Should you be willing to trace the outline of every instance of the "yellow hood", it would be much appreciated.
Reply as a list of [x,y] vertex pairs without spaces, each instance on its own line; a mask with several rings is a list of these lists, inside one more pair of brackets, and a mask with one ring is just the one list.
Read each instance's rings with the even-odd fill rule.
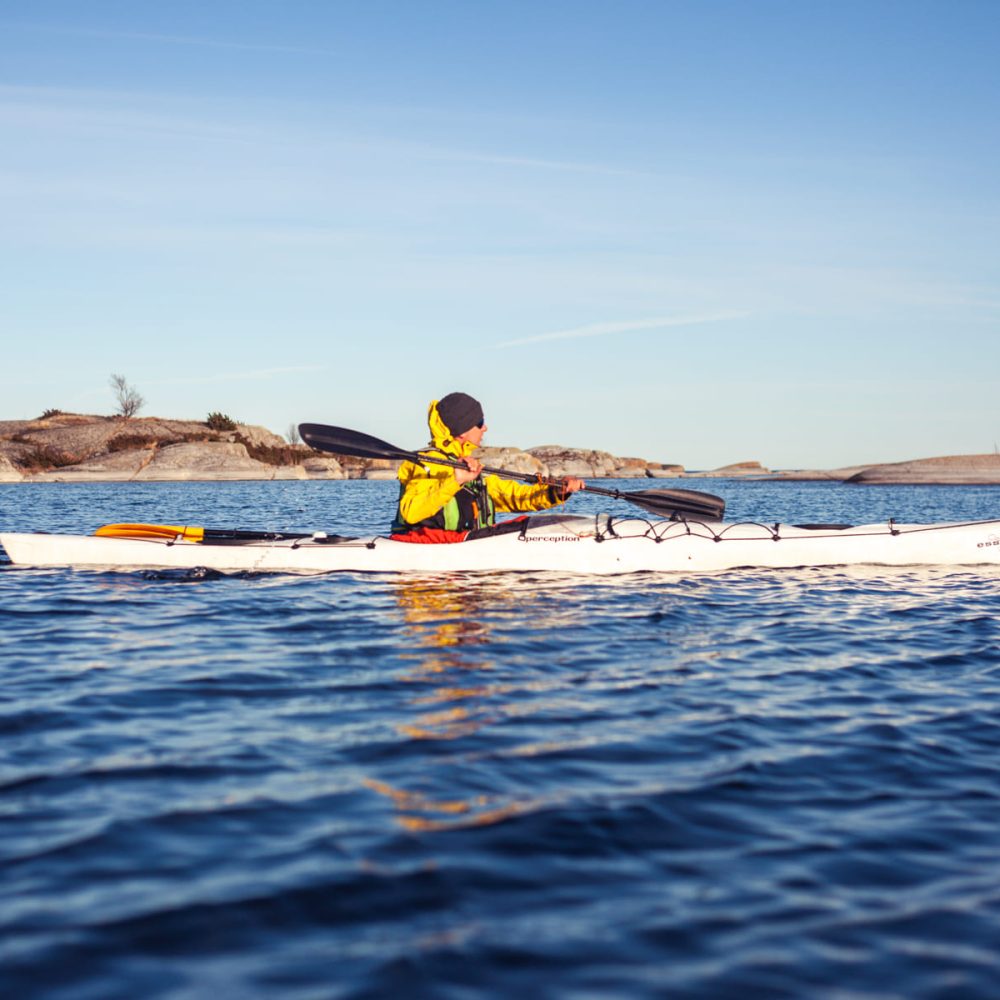
[[443,453],[462,458],[468,457],[476,450],[476,446],[469,441],[460,441],[454,438],[450,430],[443,421],[437,409],[438,401],[431,401],[428,412],[428,422],[433,446]]

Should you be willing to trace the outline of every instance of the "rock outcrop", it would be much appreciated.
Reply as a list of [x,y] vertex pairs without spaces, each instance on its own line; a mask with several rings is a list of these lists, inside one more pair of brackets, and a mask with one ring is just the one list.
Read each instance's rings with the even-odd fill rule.
[[650,476],[663,478],[668,470],[682,470],[681,466],[667,466],[660,463],[651,463],[641,458],[616,456],[604,451],[568,448],[560,445],[543,445],[528,449],[527,455],[536,460],[542,474],[558,478],[568,476],[583,478],[640,478]]
[[355,469],[355,474],[350,478],[358,478],[370,480],[395,480],[397,477],[396,473],[399,467],[399,461],[377,460],[368,460],[364,466]]
[[304,459],[302,466],[306,473],[307,478],[314,479],[342,480],[347,478],[346,474],[340,463],[336,458],[315,456]]
[[793,481],[824,481],[845,482],[858,473],[864,470],[869,466],[860,465],[828,470],[779,470],[762,477],[770,480]]
[[0,482],[21,482],[24,478],[23,473],[13,465],[9,459],[4,455],[0,455]]
[[852,483],[873,485],[908,484],[1000,484],[1000,455],[996,454],[939,457],[873,466],[858,472],[846,480]]
[[[240,424],[228,430],[212,430],[205,422],[151,418],[123,419],[89,415],[55,413],[36,420],[0,420],[0,482],[39,481],[168,481],[198,480],[395,479],[400,462],[316,453],[304,445],[291,445],[264,427]],[[689,472],[682,466],[618,456],[603,451],[546,445],[524,450],[508,447],[482,447],[477,454],[484,465],[530,476],[597,478],[752,478],[776,481],[835,481],[861,484],[938,483],[987,484],[1000,482],[1000,455],[953,456],[831,470],[770,471],[757,461],[738,462],[709,471]]]
[[698,478],[741,478],[770,476],[769,470],[756,461],[744,461],[727,465],[710,471],[685,473],[687,477]]
[[335,458],[317,459],[323,464],[309,468],[303,463],[317,458],[306,446],[292,446],[264,427],[240,424],[225,430],[212,430],[204,422],[153,418],[120,419],[78,414],[58,414],[37,420],[0,422],[0,459],[3,479],[29,479],[33,481],[131,481],[341,478],[345,475]]
[[159,481],[208,479],[217,480],[273,479],[306,479],[302,466],[275,466],[256,460],[250,456],[245,444],[233,442],[211,442],[175,444],[158,449],[150,462],[133,477],[141,481]]
[[685,470],[682,465],[670,464],[664,464],[651,462],[646,465],[645,476],[653,478],[679,478],[685,476]]
[[[0,476],[7,480],[30,479],[36,481],[132,481],[268,479],[395,479],[400,462],[315,453],[304,445],[289,445],[284,439],[262,427],[241,424],[230,430],[212,430],[205,422],[148,418],[120,419],[89,415],[59,413],[35,420],[0,421]],[[683,467],[632,457],[620,457],[601,451],[550,445],[526,450],[509,447],[483,447],[477,455],[486,466],[531,476],[598,478],[670,478],[684,475]]]
[[151,447],[142,449],[100,454],[93,459],[61,465],[55,468],[36,471],[29,476],[31,480],[37,482],[51,482],[82,481],[91,482],[132,480],[150,462],[155,452]]
[[135,481],[153,481],[279,479],[304,479],[308,477],[302,466],[274,466],[251,458],[244,444],[217,441],[213,442],[183,443],[103,455],[93,460],[35,474],[32,478],[36,481],[119,481],[123,479]]
[[546,475],[546,467],[540,460],[533,455],[515,448],[483,446],[476,453],[477,457],[484,465],[496,468],[500,468],[521,474],[534,475]]

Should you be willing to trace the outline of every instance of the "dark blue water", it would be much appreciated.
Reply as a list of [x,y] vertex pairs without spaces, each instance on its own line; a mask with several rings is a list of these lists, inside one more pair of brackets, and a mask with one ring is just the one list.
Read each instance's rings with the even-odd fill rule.
[[[997,998],[1000,991],[1000,574],[996,569],[819,570],[595,579],[493,575],[431,579],[0,570],[0,994],[64,998],[637,997]],[[229,527],[372,532],[384,525],[396,490],[391,483],[16,485],[0,487],[0,526],[86,532],[106,521],[147,520]],[[953,520],[1000,515],[1000,490],[987,488],[852,488],[830,484],[707,482],[737,519],[804,521]],[[574,498],[571,510],[597,510],[592,498]]]

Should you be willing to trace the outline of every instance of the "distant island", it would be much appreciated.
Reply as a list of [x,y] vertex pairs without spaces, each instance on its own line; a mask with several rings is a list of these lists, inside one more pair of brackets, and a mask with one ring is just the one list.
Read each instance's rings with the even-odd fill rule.
[[[37,419],[0,421],[0,482],[201,481],[355,479],[394,479],[398,462],[317,453],[301,443],[292,443],[262,427],[237,423],[213,414],[208,421],[175,420],[152,417],[108,417],[52,411]],[[709,471],[689,472],[681,465],[613,455],[602,451],[547,445],[522,450],[510,447],[484,447],[478,454],[485,464],[517,472],[556,477],[570,475],[585,478],[733,478],[778,481],[833,481],[866,484],[1000,484],[1000,454],[935,457],[902,462],[826,470],[769,470],[756,461],[744,461]]]

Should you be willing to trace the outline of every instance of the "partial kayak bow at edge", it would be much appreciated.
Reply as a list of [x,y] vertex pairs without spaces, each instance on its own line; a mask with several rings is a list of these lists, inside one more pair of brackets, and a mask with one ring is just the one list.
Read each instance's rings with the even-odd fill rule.
[[471,572],[555,572],[602,575],[641,572],[689,573],[744,568],[782,568],[859,565],[1000,565],[1000,520],[931,524],[799,525],[651,519],[628,517],[540,514],[504,524],[481,537],[455,544],[414,544],[377,536],[356,538],[324,533],[244,532],[170,525],[110,525],[91,535],[43,533],[0,533],[0,542],[15,567],[65,567],[134,570],[138,569],[203,568],[227,572],[325,573],[329,572],[432,573]]

